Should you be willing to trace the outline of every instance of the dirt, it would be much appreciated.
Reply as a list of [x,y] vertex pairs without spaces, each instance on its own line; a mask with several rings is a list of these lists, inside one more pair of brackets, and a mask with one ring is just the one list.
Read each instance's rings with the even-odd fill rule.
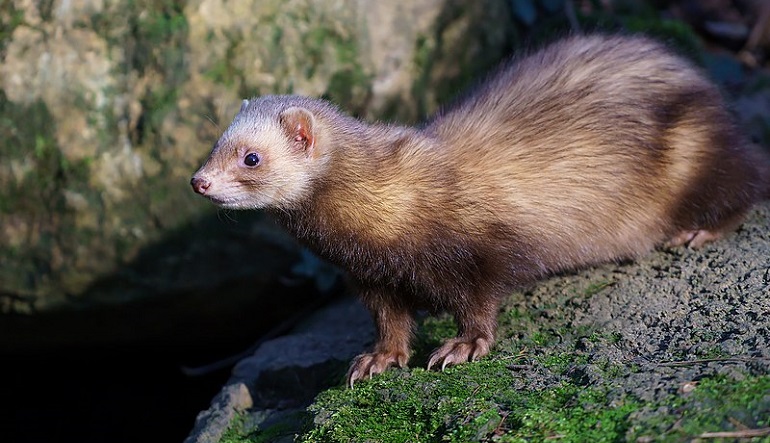
[[[630,264],[606,265],[577,273],[550,279],[510,299],[505,309],[533,313],[559,338],[553,346],[556,350],[583,355],[588,364],[577,369],[585,384],[597,384],[607,377],[606,366],[614,366],[613,381],[617,395],[628,394],[645,401],[659,401],[690,383],[719,374],[739,379],[749,375],[767,375],[770,370],[770,204],[766,203],[754,210],[737,232],[697,250],[682,248],[663,249]],[[499,347],[505,350],[507,341],[521,345],[517,336],[527,332],[509,330],[502,324]],[[531,382],[541,378],[541,384],[548,385],[556,375],[532,369],[526,376]],[[598,335],[612,339],[590,340]]]

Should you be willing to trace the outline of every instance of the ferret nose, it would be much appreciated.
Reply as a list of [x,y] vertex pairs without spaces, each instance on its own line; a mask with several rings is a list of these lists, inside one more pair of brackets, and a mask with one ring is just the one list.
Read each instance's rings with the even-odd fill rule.
[[210,181],[200,177],[193,177],[190,183],[196,193],[204,195],[211,184]]

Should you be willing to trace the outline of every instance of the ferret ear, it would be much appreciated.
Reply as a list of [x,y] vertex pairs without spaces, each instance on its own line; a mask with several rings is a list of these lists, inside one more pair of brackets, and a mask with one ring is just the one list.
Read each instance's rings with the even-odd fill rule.
[[244,111],[247,107],[249,103],[249,100],[245,99],[242,102],[239,112],[239,113]]
[[291,107],[282,112],[280,116],[281,123],[287,135],[293,143],[296,150],[304,152],[308,156],[310,155],[315,143],[314,126],[315,122],[312,113],[306,109],[298,107]]

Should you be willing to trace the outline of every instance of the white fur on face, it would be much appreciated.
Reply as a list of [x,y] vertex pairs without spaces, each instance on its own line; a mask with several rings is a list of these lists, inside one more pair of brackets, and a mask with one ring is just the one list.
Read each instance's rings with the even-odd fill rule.
[[[206,179],[211,183],[205,195],[219,206],[230,209],[289,208],[299,203],[308,196],[311,182],[311,160],[302,152],[296,152],[292,144],[278,123],[269,119],[242,119],[236,118],[220,139],[206,163],[196,175]],[[259,165],[252,167],[245,165],[244,158],[250,153],[256,153],[260,159]]]

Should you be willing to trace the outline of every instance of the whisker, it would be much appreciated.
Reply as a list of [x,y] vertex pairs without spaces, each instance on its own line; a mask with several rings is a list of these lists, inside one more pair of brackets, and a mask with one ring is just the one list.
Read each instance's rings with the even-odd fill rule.
[[219,123],[211,116],[207,114],[203,116],[205,117],[205,119],[209,121],[217,130],[221,130],[221,127]]

